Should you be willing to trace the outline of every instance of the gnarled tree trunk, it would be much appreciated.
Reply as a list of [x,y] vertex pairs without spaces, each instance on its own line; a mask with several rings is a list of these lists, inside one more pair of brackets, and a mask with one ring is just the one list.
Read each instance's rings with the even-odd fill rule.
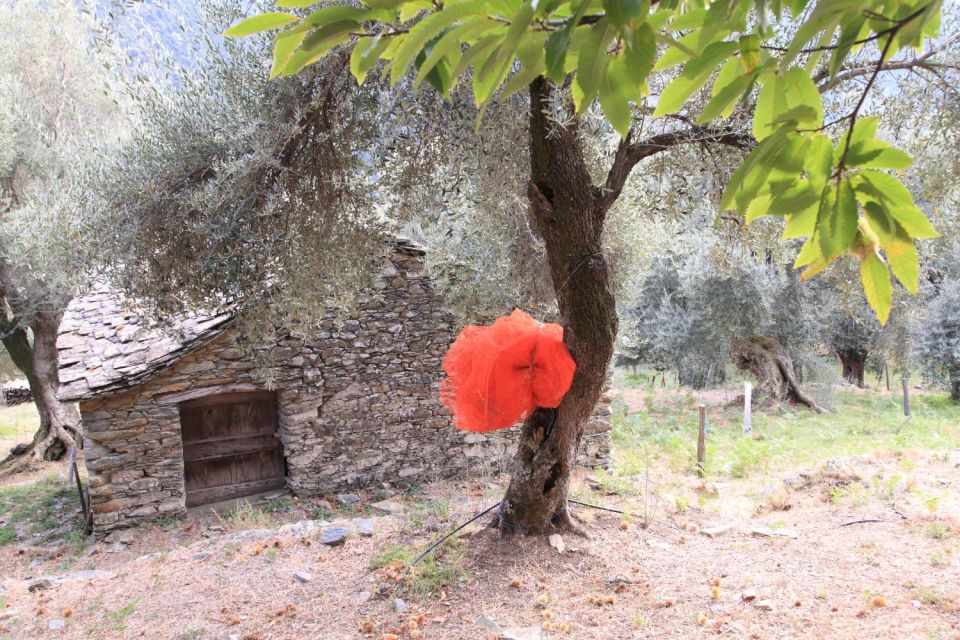
[[17,458],[26,459],[27,455],[35,461],[62,459],[67,453],[73,458],[79,438],[80,424],[78,413],[73,405],[59,401],[56,395],[59,387],[57,342],[57,335],[62,314],[38,313],[30,324],[33,340],[32,346],[25,328],[17,327],[1,332],[2,341],[15,365],[21,370],[28,381],[40,418],[40,425],[29,446],[16,448],[0,465],[7,466]]
[[855,385],[860,388],[864,388],[864,375],[867,352],[861,350],[851,349],[846,349],[837,353],[842,365],[842,376],[848,382]]
[[567,493],[585,423],[591,415],[602,390],[608,366],[611,360],[618,321],[601,239],[607,203],[601,190],[593,185],[574,125],[560,126],[548,119],[550,83],[540,78],[531,85],[530,147],[531,175],[528,192],[531,211],[545,244],[565,341],[577,365],[571,388],[557,409],[538,409],[524,422],[511,480],[498,512],[501,531],[540,534],[558,530],[577,530],[567,508]]
[[730,340],[731,346],[731,359],[740,371],[749,371],[756,378],[758,392],[775,402],[791,402],[801,404],[818,411],[824,410],[801,389],[794,370],[791,358],[781,343],[773,338],[755,335],[743,337],[732,336]]

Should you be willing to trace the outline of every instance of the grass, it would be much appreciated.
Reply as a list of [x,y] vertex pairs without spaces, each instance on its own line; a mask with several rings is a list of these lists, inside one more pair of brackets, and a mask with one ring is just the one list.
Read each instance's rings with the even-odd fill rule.
[[140,599],[138,596],[116,611],[112,612],[108,612],[108,615],[113,622],[113,629],[117,631],[125,630],[127,618],[136,611],[136,606]]
[[261,508],[251,505],[248,501],[244,500],[228,511],[222,518],[233,528],[239,530],[262,528],[267,528],[273,525],[274,518],[269,512]]
[[[465,565],[465,556],[466,544],[455,535],[411,568],[409,563],[418,555],[418,550],[409,545],[391,544],[382,552],[370,558],[370,568],[387,570],[393,577],[392,581],[397,583],[399,590],[415,596],[421,596],[437,592],[443,588],[455,585],[468,577]],[[403,576],[401,580],[397,580],[398,574]]]
[[39,427],[39,416],[33,403],[24,403],[19,405],[9,406],[0,406],[0,440],[11,440],[31,437]]
[[[918,395],[911,399],[912,418],[904,418],[899,398],[884,393],[837,392],[833,411],[819,415],[806,409],[791,408],[769,413],[755,411],[753,417],[753,438],[741,434],[742,412],[741,407],[708,407],[707,448],[705,470],[708,476],[745,477],[753,473],[807,464],[823,464],[835,459],[870,451],[900,453],[919,448],[932,453],[960,447],[960,407],[944,396]],[[661,398],[645,412],[613,416],[613,437],[618,453],[614,462],[617,475],[637,475],[657,462],[665,462],[676,471],[691,471],[695,465],[697,410],[692,397]],[[897,479],[891,477],[875,489],[893,495]]]
[[0,529],[0,546],[11,543],[16,537],[16,529],[21,528],[28,534],[36,534],[62,526],[66,521],[72,525],[63,531],[49,536],[46,541],[61,539],[72,542],[78,533],[80,525],[79,520],[73,517],[74,511],[79,508],[79,500],[75,489],[71,486],[66,486],[54,475],[49,475],[35,482],[0,487],[0,514],[7,524]]

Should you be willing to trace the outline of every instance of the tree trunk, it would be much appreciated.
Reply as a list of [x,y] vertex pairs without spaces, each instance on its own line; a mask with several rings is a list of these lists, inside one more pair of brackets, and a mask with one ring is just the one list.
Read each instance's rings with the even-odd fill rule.
[[498,526],[505,533],[543,534],[559,530],[578,530],[568,511],[567,493],[585,423],[592,414],[601,391],[612,356],[618,321],[601,240],[605,211],[601,190],[593,185],[576,132],[576,124],[559,125],[548,118],[551,84],[541,78],[531,85],[530,143],[531,179],[528,188],[529,205],[545,245],[565,342],[577,365],[571,388],[557,409],[537,409],[524,423],[510,483],[499,510]]
[[796,378],[791,358],[781,343],[773,338],[763,336],[752,335],[742,338],[731,336],[731,359],[740,371],[749,371],[757,379],[757,391],[774,402],[791,402],[801,404],[817,411],[822,411],[815,401],[802,390]]
[[950,399],[954,402],[960,402],[960,379],[956,378],[952,378],[950,385]]
[[2,341],[14,363],[27,378],[40,418],[40,425],[30,445],[7,457],[0,465],[5,466],[15,458],[31,453],[34,461],[59,460],[67,454],[74,455],[79,440],[80,422],[78,413],[73,405],[59,401],[56,396],[59,386],[58,368],[57,335],[62,314],[39,313],[30,325],[34,340],[31,346],[26,330],[20,327],[3,332]]
[[841,361],[842,367],[842,376],[848,382],[855,385],[860,388],[864,388],[864,380],[865,364],[868,352],[854,349],[847,349],[838,352],[838,356]]

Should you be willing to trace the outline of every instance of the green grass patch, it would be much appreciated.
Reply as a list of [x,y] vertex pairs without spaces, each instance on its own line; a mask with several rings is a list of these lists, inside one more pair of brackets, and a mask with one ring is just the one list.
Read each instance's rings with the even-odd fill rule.
[[0,439],[16,439],[21,437],[29,438],[36,432],[39,426],[39,417],[34,403],[24,403],[19,405],[9,406],[0,406]]
[[[707,439],[706,474],[715,476],[741,477],[791,466],[824,463],[831,459],[871,452],[900,452],[915,449],[934,453],[960,447],[960,406],[941,396],[919,395],[911,399],[912,417],[904,418],[900,400],[892,394],[880,393],[837,392],[835,408],[829,413],[820,414],[801,408],[790,408],[768,413],[757,410],[753,416],[753,438],[742,435],[742,409],[738,407],[709,407],[707,411]],[[648,411],[613,417],[613,438],[616,448],[614,467],[617,475],[635,475],[652,466],[665,463],[675,470],[685,472],[694,470],[698,419],[696,407],[689,397],[678,396],[653,403]],[[894,486],[874,487],[880,493],[893,493]]]
[[15,532],[18,528],[25,530],[29,534],[35,534],[60,527],[69,522],[71,526],[63,531],[50,536],[48,540],[66,539],[80,530],[80,521],[72,515],[80,505],[76,490],[71,486],[65,486],[54,474],[34,482],[0,487],[0,514],[6,517],[7,525],[0,530],[0,545],[7,544],[15,540]]
[[451,587],[468,578],[468,573],[465,567],[465,555],[466,545],[462,540],[455,536],[446,541],[412,568],[410,564],[421,551],[408,545],[392,544],[370,559],[370,568],[380,569],[393,565],[401,566],[409,574],[406,580],[396,583],[400,591],[416,596],[421,596],[436,592],[445,587]]

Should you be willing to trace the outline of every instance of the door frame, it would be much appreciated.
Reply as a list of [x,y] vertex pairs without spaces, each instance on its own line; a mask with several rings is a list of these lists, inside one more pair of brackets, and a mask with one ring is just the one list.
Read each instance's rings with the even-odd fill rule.
[[[278,407],[278,393],[260,388],[224,391],[213,388],[210,393],[199,395],[200,390],[193,390],[190,398],[176,403],[180,433],[183,467],[182,477],[184,502],[187,508],[211,504],[225,500],[240,499],[246,496],[240,495],[218,498],[191,503],[189,499],[187,485],[187,443],[184,438],[183,423],[183,411],[202,408],[234,404],[246,404],[267,401],[271,401],[274,418],[274,430],[271,436],[276,439],[283,463],[282,486],[287,486],[289,475],[289,468],[285,448],[280,437],[280,423]],[[257,488],[257,484],[266,481],[259,480],[222,486],[236,486],[240,487],[244,484],[251,485],[251,491],[245,495],[254,495],[263,491],[275,490],[279,487]],[[217,487],[205,488],[198,491],[203,491]],[[231,456],[218,456],[225,458]],[[217,455],[210,458],[215,459]]]

